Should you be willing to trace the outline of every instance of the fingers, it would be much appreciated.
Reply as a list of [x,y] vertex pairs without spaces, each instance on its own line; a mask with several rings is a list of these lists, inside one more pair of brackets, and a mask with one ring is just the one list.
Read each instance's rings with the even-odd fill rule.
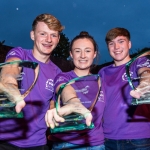
[[84,116],[86,120],[86,125],[89,126],[91,125],[92,120],[92,116],[91,112],[88,112],[84,114]]
[[82,115],[86,120],[86,125],[89,126],[91,125],[92,119],[92,115],[90,111],[83,105],[80,103],[70,103],[60,108],[59,113],[59,115],[64,116],[68,115],[72,113],[78,113]]
[[65,121],[64,118],[60,117],[57,113],[55,107],[54,109],[48,110],[45,116],[45,120],[47,127],[49,127],[53,129],[54,127],[59,125],[59,122],[64,122]]
[[15,109],[17,113],[20,113],[22,109],[23,108],[24,108],[26,104],[24,100],[20,100],[22,101],[17,102]]
[[140,91],[138,90],[132,90],[131,92],[130,90],[130,95],[135,98],[139,99],[141,96],[142,95]]

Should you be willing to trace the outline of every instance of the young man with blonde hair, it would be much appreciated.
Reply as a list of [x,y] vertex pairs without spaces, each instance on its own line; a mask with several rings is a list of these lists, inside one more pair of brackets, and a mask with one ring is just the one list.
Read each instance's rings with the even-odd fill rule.
[[[0,150],[22,150],[26,149],[31,150],[44,150],[48,149],[46,145],[47,142],[46,137],[46,132],[47,128],[44,117],[46,112],[49,108],[50,98],[51,100],[54,92],[53,85],[53,81],[56,75],[62,71],[50,60],[50,56],[52,52],[56,47],[59,41],[60,37],[60,33],[64,28],[61,24],[59,20],[53,16],[49,14],[42,14],[37,16],[33,22],[32,26],[32,30],[30,34],[31,38],[34,41],[33,48],[29,50],[18,47],[14,48],[10,50],[6,57],[6,62],[21,60],[26,60],[36,62],[39,64],[40,72],[36,83],[34,87],[27,97],[24,99],[19,95],[20,99],[18,100],[15,95],[11,95],[16,103],[16,112],[20,112],[22,109],[25,118],[19,119],[0,119]],[[4,82],[8,83],[13,81],[8,80],[4,75]],[[17,71],[12,69],[10,73],[13,75]],[[3,73],[9,71],[4,68]],[[15,84],[14,82],[10,84]],[[22,87],[25,88],[27,87]]]

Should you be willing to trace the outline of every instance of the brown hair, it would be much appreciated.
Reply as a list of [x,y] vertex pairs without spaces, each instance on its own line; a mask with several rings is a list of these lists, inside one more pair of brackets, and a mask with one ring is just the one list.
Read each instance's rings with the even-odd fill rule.
[[94,51],[98,52],[98,46],[96,42],[92,36],[90,35],[89,34],[89,33],[85,31],[81,31],[80,34],[75,37],[70,43],[70,52],[72,49],[73,44],[76,40],[85,38],[90,40],[92,42],[94,46]]
[[118,27],[114,28],[108,31],[108,33],[106,35],[105,40],[108,45],[108,42],[112,41],[114,39],[118,36],[124,36],[128,38],[129,41],[130,39],[130,34],[128,30],[124,28],[123,28]]
[[35,18],[35,19],[32,24],[32,30],[34,31],[35,30],[38,23],[39,22],[44,22],[49,28],[49,29],[61,32],[64,28],[64,26],[62,26],[59,20],[52,15],[50,14],[41,14],[39,15]]

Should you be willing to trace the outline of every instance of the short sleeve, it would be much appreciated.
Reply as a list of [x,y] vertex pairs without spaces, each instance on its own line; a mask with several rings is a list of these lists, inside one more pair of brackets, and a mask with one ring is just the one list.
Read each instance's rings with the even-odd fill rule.
[[24,59],[24,51],[21,47],[17,47],[12,49],[7,53],[6,57],[5,61],[6,61],[10,58],[16,57],[22,60]]

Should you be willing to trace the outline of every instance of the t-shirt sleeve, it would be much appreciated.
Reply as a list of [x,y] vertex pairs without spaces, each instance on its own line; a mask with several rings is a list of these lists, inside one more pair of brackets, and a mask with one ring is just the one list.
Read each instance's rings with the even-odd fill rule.
[[66,83],[70,80],[68,76],[64,73],[61,73],[57,75],[54,80],[54,93],[53,100],[56,100],[56,88],[60,85],[64,83]]
[[[139,58],[135,61],[134,65],[136,65],[137,73],[139,69],[145,67],[150,68],[150,59],[145,56]],[[132,63],[131,66],[132,68]]]
[[18,58],[22,60],[24,60],[24,51],[21,47],[17,47],[12,49],[7,53],[6,57],[5,61],[6,61],[10,58]]

